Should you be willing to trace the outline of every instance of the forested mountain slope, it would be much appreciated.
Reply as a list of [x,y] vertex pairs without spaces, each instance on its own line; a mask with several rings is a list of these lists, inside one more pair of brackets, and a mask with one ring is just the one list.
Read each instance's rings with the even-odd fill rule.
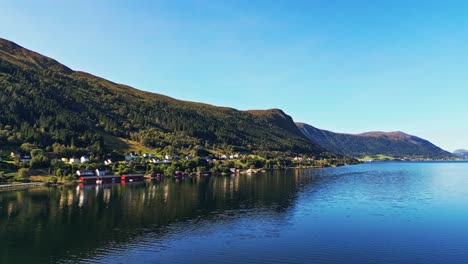
[[0,39],[0,145],[18,146],[26,142],[43,149],[62,148],[75,148],[101,154],[114,148],[125,149],[121,147],[131,140],[149,148],[163,150],[168,148],[177,152],[188,152],[203,153],[220,151],[265,153],[293,155],[300,154],[320,155],[324,149],[310,142],[295,125],[291,117],[278,109],[251,111],[239,111],[234,109],[178,100],[158,94],[141,91],[128,86],[114,83],[87,73],[74,71],[52,59],[26,49],[8,40]]

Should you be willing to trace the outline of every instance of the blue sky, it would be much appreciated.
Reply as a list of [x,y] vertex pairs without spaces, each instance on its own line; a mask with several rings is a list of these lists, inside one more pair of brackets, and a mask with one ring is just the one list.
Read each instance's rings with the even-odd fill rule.
[[0,36],[55,59],[76,70],[86,71],[113,81],[130,85],[140,89],[168,95],[176,98],[244,109],[281,108],[296,120],[333,131],[355,133],[375,130],[386,131],[399,130],[425,138],[450,151],[459,148],[468,148],[468,18],[468,1],[346,1],[290,1],[214,0],[174,1],[115,1],[0,0]]

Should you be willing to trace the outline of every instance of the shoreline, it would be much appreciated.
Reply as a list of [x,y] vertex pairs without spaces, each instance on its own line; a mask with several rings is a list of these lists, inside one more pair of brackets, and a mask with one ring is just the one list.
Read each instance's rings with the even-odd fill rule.
[[39,187],[44,187],[48,185],[48,183],[44,182],[32,182],[30,183],[20,183],[10,184],[0,185],[0,192],[4,191],[8,191],[25,189]]
[[[362,161],[358,163],[354,164],[349,164],[334,166],[315,167],[313,166],[299,166],[289,167],[278,169],[257,169],[252,173],[248,173],[245,171],[236,174],[236,173],[231,174],[227,173],[212,174],[211,176],[217,176],[240,175],[252,175],[264,173],[268,171],[282,170],[297,169],[315,169],[332,168],[336,168],[348,165],[356,165],[370,163],[400,162],[403,163],[428,163],[435,162],[448,163],[455,162],[453,163],[461,162],[459,163],[468,162],[468,160],[412,160],[383,160],[379,161],[376,160],[372,161]],[[0,192],[9,191],[21,190],[31,188],[45,187],[63,185],[77,186],[80,183],[74,182],[60,182],[56,183],[46,182],[30,182],[28,183],[14,183],[4,184],[0,185]]]
[[[26,189],[31,188],[46,187],[63,185],[76,186],[80,184],[76,182],[61,182],[55,183],[45,182],[35,181],[37,182],[22,183],[18,183],[0,184],[0,192],[6,191],[10,191]],[[306,166],[302,167],[289,167],[278,169],[256,169],[251,174],[246,171],[242,171],[239,173],[224,173],[212,174],[209,176],[222,176],[237,175],[235,176],[242,175],[254,175],[264,173],[268,171],[296,169],[315,169],[326,168],[324,167],[319,167]],[[331,168],[342,167],[340,166],[328,166]],[[191,177],[196,176],[194,175],[190,175]],[[348,164],[351,165],[356,165],[354,164]],[[172,177],[167,178],[173,178]]]

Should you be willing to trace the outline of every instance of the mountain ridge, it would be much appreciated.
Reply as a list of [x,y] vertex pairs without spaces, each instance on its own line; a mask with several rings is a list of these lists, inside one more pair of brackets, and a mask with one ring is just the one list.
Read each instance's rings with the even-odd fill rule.
[[458,149],[454,151],[453,154],[459,157],[464,158],[468,158],[468,150],[464,149]]
[[[0,39],[0,53],[2,53],[2,59],[18,60],[26,65],[39,67],[45,70],[50,69],[60,72],[69,74],[72,73],[72,70],[55,60],[51,58],[25,48],[11,41],[1,38]],[[6,56],[7,58],[3,57]]]
[[331,151],[342,155],[346,155],[358,158],[362,158],[368,156],[384,155],[396,158],[449,158],[454,156],[452,154],[438,147],[427,140],[399,131],[389,132],[375,131],[356,134],[338,133],[326,130],[323,130],[301,122],[295,122],[299,129],[312,141]]

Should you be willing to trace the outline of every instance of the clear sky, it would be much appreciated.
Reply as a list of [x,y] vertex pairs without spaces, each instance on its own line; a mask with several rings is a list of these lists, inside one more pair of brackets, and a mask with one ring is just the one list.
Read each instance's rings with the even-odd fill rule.
[[176,98],[244,109],[281,108],[297,121],[305,122],[317,127],[334,131],[356,133],[375,130],[386,131],[402,131],[423,137],[448,150],[468,147],[468,1],[409,1],[405,0],[359,1],[307,0],[303,1],[259,0],[128,1],[52,0],[0,0],[0,36],[55,59],[76,70],[86,71],[113,81],[130,85],[140,89],[168,95]]

